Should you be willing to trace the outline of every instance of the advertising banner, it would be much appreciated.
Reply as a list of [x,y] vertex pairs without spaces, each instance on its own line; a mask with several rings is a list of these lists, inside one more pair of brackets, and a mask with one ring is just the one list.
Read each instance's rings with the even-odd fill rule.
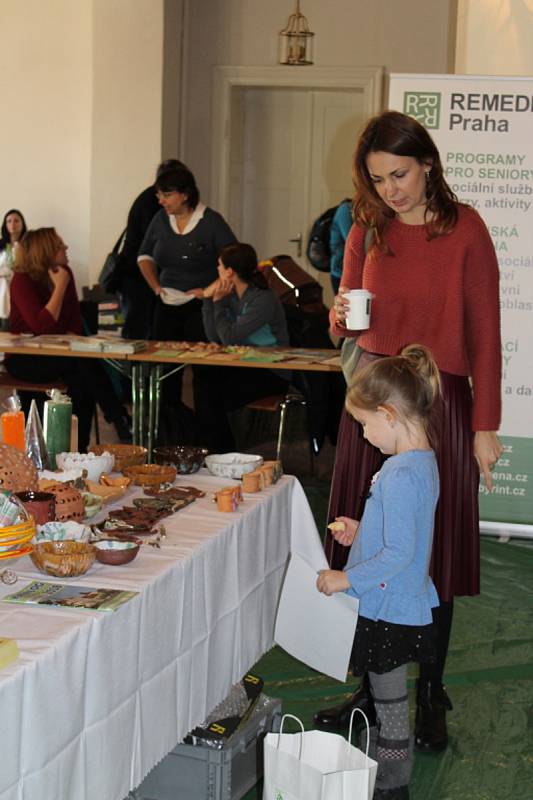
[[500,298],[502,330],[503,412],[500,435],[505,450],[494,471],[495,489],[490,495],[482,481],[480,488],[480,507],[483,529],[533,537],[533,174],[533,79],[480,76],[393,74],[390,83],[389,107],[413,116],[427,128],[439,149],[447,181],[460,200],[476,208],[486,223],[494,243],[500,268]]

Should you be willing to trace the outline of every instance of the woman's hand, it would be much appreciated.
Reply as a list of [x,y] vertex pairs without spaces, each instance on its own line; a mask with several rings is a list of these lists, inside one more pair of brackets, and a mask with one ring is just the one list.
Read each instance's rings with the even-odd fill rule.
[[474,455],[478,464],[481,473],[484,477],[487,488],[491,492],[493,488],[492,471],[503,451],[503,449],[496,432],[490,431],[476,431],[474,438]]
[[349,290],[348,287],[340,286],[339,291],[334,300],[334,311],[337,325],[346,326],[346,316],[348,311],[349,303],[345,295]]
[[197,299],[202,299],[206,297],[207,297],[206,292],[209,287],[206,287],[206,289],[199,288],[191,289],[186,292],[186,294],[192,296]]
[[337,570],[322,570],[319,571],[316,585],[319,592],[323,593],[328,596],[332,594],[350,589],[350,584],[347,576],[345,572]]
[[53,285],[54,289],[64,292],[71,278],[69,273],[64,267],[60,266],[55,266],[57,267],[52,267],[48,270],[48,274],[51,282]]
[[349,546],[353,543],[359,526],[359,521],[347,517],[341,516],[335,518],[335,521],[328,526],[331,534],[337,542],[344,546]]

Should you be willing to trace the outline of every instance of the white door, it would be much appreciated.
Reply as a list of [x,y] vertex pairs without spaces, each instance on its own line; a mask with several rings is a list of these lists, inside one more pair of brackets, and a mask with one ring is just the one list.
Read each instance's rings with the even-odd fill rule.
[[240,239],[254,245],[260,259],[285,253],[290,255],[319,280],[325,289],[324,300],[331,303],[329,274],[316,272],[305,257],[308,234],[313,221],[323,211],[353,193],[351,178],[351,161],[357,135],[364,118],[362,92],[352,90],[326,90],[269,88],[246,88],[237,90],[232,105],[232,131],[230,154],[231,206],[230,221]]

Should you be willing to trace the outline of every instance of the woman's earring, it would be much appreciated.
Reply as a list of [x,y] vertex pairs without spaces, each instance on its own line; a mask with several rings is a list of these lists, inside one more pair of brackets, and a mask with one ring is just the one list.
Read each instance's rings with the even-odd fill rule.
[[429,170],[425,172],[426,183],[429,183],[430,179],[430,172]]

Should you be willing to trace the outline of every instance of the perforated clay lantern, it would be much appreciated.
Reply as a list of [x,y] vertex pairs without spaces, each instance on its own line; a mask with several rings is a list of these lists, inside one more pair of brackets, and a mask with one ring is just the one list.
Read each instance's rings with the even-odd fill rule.
[[55,494],[55,520],[60,521],[73,520],[80,523],[83,520],[85,513],[83,498],[80,492],[72,486],[67,483],[58,482],[47,487],[47,491]]
[[0,442],[0,489],[7,490],[14,492],[31,491],[37,491],[38,485],[38,474],[36,468],[30,459],[21,451],[16,448]]

